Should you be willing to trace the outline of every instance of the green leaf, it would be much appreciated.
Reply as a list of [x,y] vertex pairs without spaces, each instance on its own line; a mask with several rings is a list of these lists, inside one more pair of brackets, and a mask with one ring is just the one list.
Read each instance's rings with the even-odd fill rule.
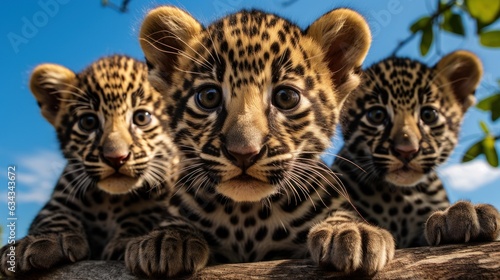
[[495,146],[495,138],[492,136],[488,136],[482,141],[483,145],[483,153],[485,154],[487,162],[492,166],[494,167],[498,167],[499,163],[498,159],[498,155]]
[[483,153],[483,140],[480,141],[476,143],[467,150],[462,159],[462,162],[468,162],[474,159]]
[[490,134],[489,131],[489,130],[485,122],[484,121],[480,121],[480,126],[484,133],[488,135]]
[[414,33],[415,33],[425,28],[429,23],[430,17],[426,16],[424,16],[413,23],[410,27],[411,32]]
[[493,103],[497,100],[500,100],[500,93],[497,93],[497,94],[490,96],[480,101],[476,106],[478,108],[484,111],[491,111],[493,107]]
[[476,106],[479,109],[485,111],[490,111],[491,113],[491,121],[495,121],[500,118],[500,93],[497,93],[484,99],[479,102]]
[[480,43],[484,46],[491,47],[500,47],[500,30],[493,30],[491,31],[481,32],[479,35],[480,39]]
[[465,35],[464,27],[463,25],[462,18],[459,14],[453,13],[449,10],[447,10],[444,14],[443,21],[441,24],[442,29],[449,32],[463,36]]
[[429,25],[422,30],[422,36],[420,44],[420,51],[422,56],[425,56],[428,52],[429,51],[433,41],[433,29],[432,25]]
[[465,0],[465,4],[471,16],[474,18],[484,26],[493,23],[499,17],[500,13],[500,1],[496,0]]
[[495,121],[500,118],[500,94],[497,95],[498,98],[492,102],[490,112],[491,110],[491,120],[494,121]]
[[442,10],[446,8],[447,2],[446,0],[441,0],[439,3],[439,9]]

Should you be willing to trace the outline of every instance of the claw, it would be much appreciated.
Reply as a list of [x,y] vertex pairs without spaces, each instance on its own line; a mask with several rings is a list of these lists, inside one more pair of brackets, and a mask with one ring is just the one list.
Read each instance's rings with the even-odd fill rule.
[[68,259],[73,263],[77,261],[76,257],[74,255],[71,250],[68,250],[67,253]]
[[465,231],[465,235],[464,233],[465,237],[464,241],[465,243],[469,242],[470,238],[471,240],[471,232],[470,225],[467,225]]
[[436,237],[435,244],[433,245],[439,245],[441,242],[441,237],[442,235],[441,230],[442,229],[438,228],[436,234],[437,232]]

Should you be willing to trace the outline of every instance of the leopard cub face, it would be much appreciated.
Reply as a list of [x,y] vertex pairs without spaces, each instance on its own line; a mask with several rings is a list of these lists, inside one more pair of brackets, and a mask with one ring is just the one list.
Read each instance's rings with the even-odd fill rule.
[[170,105],[167,112],[173,116],[171,126],[176,142],[187,157],[191,174],[183,182],[211,192],[216,192],[234,201],[256,202],[278,193],[291,195],[309,191],[312,186],[300,184],[308,174],[306,169],[314,169],[314,163],[322,151],[329,145],[343,100],[359,82],[358,69],[366,54],[370,41],[369,30],[364,20],[355,12],[345,9],[341,9],[328,13],[315,22],[305,31],[279,16],[258,11],[241,11],[217,21],[205,28],[190,15],[176,7],[159,7],[148,14],[141,28],[141,44],[150,67],[150,81],[165,97]]
[[42,114],[55,128],[62,151],[73,171],[78,173],[71,185],[76,193],[84,190],[95,183],[102,190],[111,194],[120,194],[129,192],[146,184],[153,188],[166,180],[174,180],[171,165],[175,163],[174,147],[164,131],[166,118],[162,112],[164,101],[156,91],[147,83],[147,69],[143,63],[124,56],[113,56],[100,59],[78,74],[62,66],[53,64],[43,64],[36,67],[32,74],[30,83],[31,89],[39,104]]
[[373,65],[365,71],[365,81],[351,96],[350,100],[343,110],[344,122],[342,128],[344,133],[345,145],[361,167],[371,176],[375,176],[397,186],[414,186],[426,178],[426,175],[447,159],[457,143],[459,130],[464,114],[468,107],[474,103],[474,93],[482,75],[481,61],[472,53],[465,51],[457,51],[446,56],[432,68],[416,61],[402,58],[389,58]]

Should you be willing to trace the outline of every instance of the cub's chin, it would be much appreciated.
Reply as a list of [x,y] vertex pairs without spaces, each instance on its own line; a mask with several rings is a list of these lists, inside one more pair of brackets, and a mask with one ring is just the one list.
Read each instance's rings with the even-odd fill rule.
[[392,171],[388,173],[385,177],[385,180],[390,183],[397,186],[410,187],[412,187],[416,185],[421,182],[425,178],[425,174],[411,169],[397,169],[399,170]]
[[114,174],[112,175],[100,180],[97,184],[98,188],[110,194],[124,194],[129,192],[136,188],[140,187],[142,184],[142,180],[139,178],[134,178],[127,176],[119,174]]
[[221,183],[217,186],[217,191],[221,194],[231,199],[236,202],[256,202],[260,201],[265,198],[274,194],[277,192],[277,187],[265,182],[261,181],[249,176],[240,176]]

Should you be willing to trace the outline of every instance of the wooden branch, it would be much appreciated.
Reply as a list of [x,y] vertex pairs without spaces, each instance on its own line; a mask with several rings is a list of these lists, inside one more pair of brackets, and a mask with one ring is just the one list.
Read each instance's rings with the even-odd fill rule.
[[[500,278],[500,242],[487,243],[414,248],[397,250],[395,258],[384,270],[371,277],[364,277],[368,279],[458,279],[496,279]],[[276,261],[220,265],[208,267],[192,277],[186,277],[182,279],[201,279],[205,280],[218,279],[318,279],[324,278],[351,279],[353,275],[348,276],[338,272],[329,271],[316,267],[310,260],[282,260]],[[75,279],[113,279],[134,280],[138,279],[128,273],[122,262],[110,261],[84,261],[75,264],[66,266],[44,274],[31,275],[22,279],[58,280]],[[360,275],[355,276],[363,279]]]

